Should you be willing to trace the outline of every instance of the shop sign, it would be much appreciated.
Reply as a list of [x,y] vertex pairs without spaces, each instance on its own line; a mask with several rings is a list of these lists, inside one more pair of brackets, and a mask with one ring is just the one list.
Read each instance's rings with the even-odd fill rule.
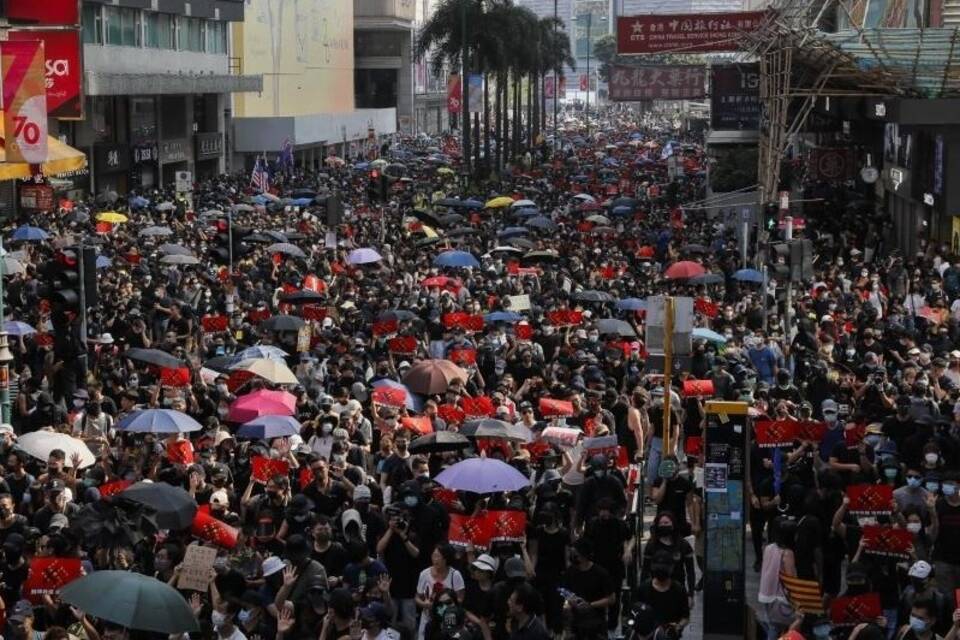
[[211,132],[209,133],[198,133],[195,137],[195,145],[196,159],[199,160],[218,158],[222,155],[224,148],[224,140],[222,132]]
[[760,78],[759,64],[714,65],[711,70],[711,127],[720,130],[755,130],[759,128],[761,105],[759,94]]
[[96,145],[94,151],[94,167],[97,172],[108,173],[112,173],[124,171],[129,168],[130,156],[126,145],[116,144],[104,144],[100,145]]
[[189,142],[185,139],[175,139],[173,140],[161,141],[159,145],[159,161],[162,163],[168,163],[183,162],[189,160]]
[[708,51],[737,51],[743,34],[757,31],[768,12],[763,11],[695,14],[668,14],[619,17],[617,25],[617,53],[622,54],[641,54],[674,51],[697,53]]
[[609,88],[609,98],[614,101],[630,101],[650,99],[700,99],[705,96],[706,82],[706,70],[704,66],[696,65],[660,65],[638,66],[614,65],[610,75]]
[[145,145],[139,145],[133,148],[132,159],[133,163],[137,164],[149,162],[159,162],[159,151],[157,145],[153,144],[147,144]]
[[21,208],[26,209],[44,211],[51,211],[54,207],[54,192],[53,187],[49,185],[27,184],[20,185],[20,204]]
[[24,22],[32,25],[57,26],[78,26],[80,21],[80,3],[75,0],[6,0],[5,7],[5,14],[7,19],[13,22]]
[[48,112],[50,117],[62,119],[78,120],[83,118],[83,71],[80,32],[76,28],[53,30],[11,30],[8,34],[9,40],[20,41],[42,41],[44,45],[44,79]]

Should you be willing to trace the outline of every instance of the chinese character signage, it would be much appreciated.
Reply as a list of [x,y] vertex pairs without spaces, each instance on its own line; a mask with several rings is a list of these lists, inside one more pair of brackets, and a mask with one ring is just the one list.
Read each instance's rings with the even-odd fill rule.
[[705,97],[706,73],[705,67],[694,65],[678,65],[636,66],[614,65],[611,71],[609,83],[609,96],[612,101],[631,101],[653,99],[699,99]]
[[639,54],[675,51],[679,52],[738,51],[738,40],[743,33],[754,31],[759,28],[766,14],[764,11],[748,12],[710,13],[706,14],[673,14],[620,17],[617,25],[619,54]]
[[724,130],[756,130],[759,126],[761,107],[759,92],[759,64],[744,64],[718,65],[712,67],[711,98],[711,125],[713,129]]

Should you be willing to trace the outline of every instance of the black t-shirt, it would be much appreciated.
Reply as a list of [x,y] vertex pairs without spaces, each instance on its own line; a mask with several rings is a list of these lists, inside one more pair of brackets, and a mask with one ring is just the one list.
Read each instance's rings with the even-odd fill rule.
[[797,528],[795,550],[796,565],[798,577],[806,579],[815,579],[816,575],[814,569],[816,560],[815,551],[822,543],[823,537],[820,520],[816,516],[806,515],[800,519]]
[[[682,536],[689,535],[689,525],[686,512],[686,500],[689,493],[694,490],[694,485],[685,477],[679,476],[667,480],[664,498],[657,508],[657,515],[664,511],[670,511],[674,515],[677,528]],[[658,477],[654,482],[654,487],[658,488],[664,483],[664,479]]]
[[345,568],[349,559],[346,549],[338,542],[332,542],[328,548],[324,551],[319,551],[314,548],[312,552],[312,558],[321,564],[324,568],[328,576],[338,577],[342,577]]
[[495,598],[495,591],[492,584],[490,589],[485,591],[481,588],[479,582],[469,577],[466,580],[464,601],[463,603],[465,610],[479,617],[488,619],[491,618],[494,612]]
[[645,603],[652,608],[658,625],[673,623],[689,618],[690,612],[688,598],[682,587],[673,580],[667,591],[660,591],[653,586],[652,581],[646,581],[637,588],[636,601]]
[[[412,557],[408,551],[404,542],[397,535],[393,535],[385,548],[382,560],[392,578],[390,589],[391,597],[395,599],[412,599],[416,596],[417,578],[421,569],[419,559]],[[423,548],[416,538],[415,532],[409,531],[408,536],[412,544],[420,550],[420,555],[429,557],[431,550]]]
[[551,533],[542,528],[538,527],[531,530],[528,534],[529,539],[537,541],[537,562],[535,568],[536,577],[534,582],[541,584],[555,585],[558,577],[562,574],[566,563],[566,548],[570,539],[569,532],[564,528],[560,528],[555,532]]
[[936,508],[939,524],[939,531],[932,555],[933,559],[956,565],[960,563],[960,505],[953,506],[941,498],[937,501]]
[[609,572],[598,564],[594,563],[587,569],[581,570],[575,566],[569,567],[562,578],[563,585],[575,594],[588,602],[593,602],[605,598],[614,593],[615,586]]
[[625,542],[630,539],[631,533],[625,521],[615,517],[605,520],[598,517],[591,520],[586,527],[585,535],[593,542],[595,550],[595,561],[614,573],[622,573],[624,567],[622,557]]
[[881,432],[895,443],[898,452],[902,452],[904,441],[916,431],[916,423],[909,417],[905,420],[900,420],[897,416],[893,416],[884,421]]

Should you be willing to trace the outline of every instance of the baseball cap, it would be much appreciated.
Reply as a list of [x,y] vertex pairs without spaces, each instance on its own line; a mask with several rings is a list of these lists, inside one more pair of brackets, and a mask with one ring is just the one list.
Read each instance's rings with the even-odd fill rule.
[[364,500],[368,501],[372,499],[372,493],[369,487],[363,485],[359,485],[354,488],[353,497],[354,502]]
[[209,499],[210,503],[218,506],[222,506],[226,507],[229,503],[229,499],[226,491],[221,490],[217,490],[211,494]]
[[504,566],[504,572],[507,578],[526,578],[526,569],[523,560],[518,556],[512,556],[505,561]]
[[285,567],[283,560],[276,556],[270,556],[263,561],[262,566],[262,572],[264,577],[270,576],[284,569]]
[[827,399],[822,402],[821,409],[824,414],[831,414],[835,415],[838,411],[838,407],[837,402],[831,399]]
[[482,554],[470,565],[480,570],[495,573],[499,566],[499,562],[494,558],[488,554]]
[[66,515],[61,513],[57,513],[52,515],[48,525],[48,529],[63,529],[69,526],[69,520]]
[[389,618],[385,606],[379,602],[372,602],[359,610],[359,614],[362,619],[374,620],[382,624],[387,622]]
[[13,610],[8,619],[12,621],[16,620],[21,622],[27,618],[34,616],[33,607],[28,600],[20,600],[14,605]]
[[913,578],[926,579],[931,575],[932,569],[931,565],[925,561],[919,560],[911,566],[908,572],[908,576]]

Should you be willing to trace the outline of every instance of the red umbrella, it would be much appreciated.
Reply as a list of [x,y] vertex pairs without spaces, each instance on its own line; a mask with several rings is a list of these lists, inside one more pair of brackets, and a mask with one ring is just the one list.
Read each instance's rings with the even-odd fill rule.
[[459,288],[463,284],[458,279],[445,276],[436,276],[424,279],[421,283],[421,286],[426,287],[438,287],[442,288],[449,287],[455,287]]
[[665,277],[669,279],[686,279],[705,274],[705,270],[703,266],[695,262],[689,261],[680,261],[671,265],[665,272]]
[[430,395],[445,392],[451,381],[455,379],[465,381],[470,377],[462,368],[447,360],[435,359],[429,359],[420,362],[409,369],[402,379],[403,384],[415,393]]
[[637,253],[638,257],[646,257],[651,258],[655,256],[655,251],[654,247],[647,245],[640,247]]

